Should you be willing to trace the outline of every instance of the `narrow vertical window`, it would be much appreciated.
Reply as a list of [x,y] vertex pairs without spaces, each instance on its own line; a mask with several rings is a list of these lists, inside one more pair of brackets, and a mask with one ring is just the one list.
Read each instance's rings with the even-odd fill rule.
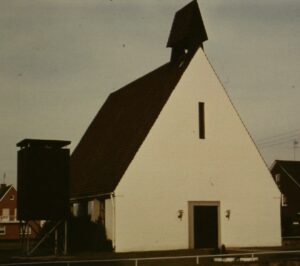
[[199,102],[199,106],[198,104],[199,110],[199,138],[201,139],[205,139],[205,115],[204,104],[203,102]]
[[6,235],[6,226],[4,225],[0,225],[0,235]]

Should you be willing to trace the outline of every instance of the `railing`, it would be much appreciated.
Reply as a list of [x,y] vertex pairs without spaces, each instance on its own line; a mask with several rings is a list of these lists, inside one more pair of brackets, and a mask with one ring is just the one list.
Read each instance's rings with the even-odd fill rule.
[[[117,263],[131,263],[127,265],[138,266],[142,264],[139,264],[143,262],[150,261],[157,262],[157,265],[161,265],[162,261],[179,260],[191,260],[189,265],[198,265],[206,259],[213,259],[214,263],[222,262],[222,264],[225,262],[256,262],[259,260],[258,256],[275,256],[274,260],[279,259],[282,257],[288,260],[292,260],[296,258],[287,258],[283,255],[300,255],[300,250],[295,250],[293,251],[275,251],[257,252],[239,253],[211,255],[198,255],[176,256],[149,257],[133,258],[106,259],[74,260],[66,260],[48,261],[26,262],[14,263],[0,264],[0,266],[24,265],[57,265],[72,266],[72,264],[91,265],[95,266],[96,265],[121,265]],[[300,259],[297,257],[297,261]]]

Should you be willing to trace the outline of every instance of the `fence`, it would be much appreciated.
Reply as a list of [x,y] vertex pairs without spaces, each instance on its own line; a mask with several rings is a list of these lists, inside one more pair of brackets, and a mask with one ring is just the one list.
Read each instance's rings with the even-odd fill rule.
[[50,261],[20,262],[0,264],[0,266],[4,266],[23,265],[23,266],[30,265],[60,265],[64,266],[87,265],[100,265],[98,266],[107,265],[122,265],[139,266],[143,262],[157,262],[156,266],[157,265],[161,265],[158,261],[167,261],[176,260],[181,266],[180,261],[187,260],[191,260],[189,263],[192,263],[192,260],[195,262],[187,265],[200,265],[201,260],[208,259],[213,259],[214,262],[223,262],[221,263],[230,262],[251,262],[258,261],[258,256],[270,256],[270,258],[274,258],[281,259],[279,258],[296,259],[285,256],[298,255],[297,258],[300,266],[300,250],[294,250],[292,251],[273,251],[259,252],[237,253],[226,254],[210,255],[198,255],[176,256],[147,257],[135,258],[127,258],[105,259],[99,259],[77,260],[62,260]]

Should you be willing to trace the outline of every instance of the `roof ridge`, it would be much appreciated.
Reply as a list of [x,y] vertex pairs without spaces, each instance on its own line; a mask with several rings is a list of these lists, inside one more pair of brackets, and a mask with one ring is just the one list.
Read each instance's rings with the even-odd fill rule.
[[1,193],[0,191],[0,201],[2,201],[2,200],[11,188],[13,188],[13,185],[7,185],[5,189],[5,191],[4,189]]
[[278,166],[287,174],[287,175],[298,187],[299,189],[300,187],[300,185],[291,174],[288,170],[284,169],[286,168],[281,165]]

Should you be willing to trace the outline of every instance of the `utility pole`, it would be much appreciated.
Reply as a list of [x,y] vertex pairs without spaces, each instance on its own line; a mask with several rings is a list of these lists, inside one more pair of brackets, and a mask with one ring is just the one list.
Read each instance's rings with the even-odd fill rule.
[[6,173],[4,171],[3,178],[3,184],[7,184],[5,183],[6,179]]

